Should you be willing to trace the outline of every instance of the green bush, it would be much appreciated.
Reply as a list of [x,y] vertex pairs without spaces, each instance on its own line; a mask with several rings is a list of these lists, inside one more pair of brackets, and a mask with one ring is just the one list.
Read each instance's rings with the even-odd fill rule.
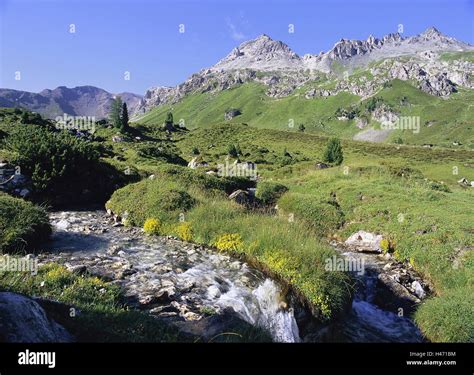
[[27,252],[33,250],[43,242],[47,240],[51,233],[48,216],[45,210],[28,202],[0,193],[0,252],[5,253]]
[[33,200],[48,201],[54,204],[64,204],[72,201],[79,202],[87,200],[102,201],[127,178],[112,167],[99,160],[100,154],[99,149],[95,144],[77,137],[65,131],[55,131],[43,126],[21,125],[13,128],[9,135],[4,141],[4,145],[11,156],[11,163],[17,165],[21,168],[21,173],[30,176],[33,190],[32,195]]
[[128,213],[127,221],[132,225],[143,226],[145,222],[148,218],[156,218],[161,222],[177,220],[179,213],[186,211],[195,205],[196,199],[194,198],[177,183],[172,181],[154,180],[144,180],[137,183],[128,185],[123,188],[116,191],[105,206],[117,214],[121,215],[126,212]]
[[85,142],[65,132],[52,132],[42,127],[27,125],[26,126],[16,127],[7,139],[5,143],[8,150],[15,153],[18,157],[13,162],[21,167],[21,171],[32,177],[33,186],[36,192],[43,192],[52,187],[55,182],[66,179],[88,169],[90,165],[98,161],[99,155],[97,151],[87,142]]
[[187,165],[187,161],[180,157],[177,151],[168,146],[160,145],[157,146],[156,143],[147,143],[139,146],[137,150],[137,154],[141,157],[147,158],[174,164],[183,165]]
[[323,158],[325,162],[332,163],[339,165],[342,163],[343,159],[343,153],[341,144],[339,139],[335,138],[331,138],[333,139],[330,139],[326,147],[326,149]]
[[228,147],[227,152],[229,156],[236,158],[240,155],[242,154],[241,150],[239,145],[231,144]]
[[378,107],[384,103],[384,101],[382,98],[378,97],[373,97],[368,100],[367,101],[365,105],[366,105],[366,107],[367,111],[372,112]]
[[285,193],[288,189],[286,186],[275,182],[267,181],[262,181],[257,184],[256,197],[265,204],[268,205],[274,204],[281,195]]

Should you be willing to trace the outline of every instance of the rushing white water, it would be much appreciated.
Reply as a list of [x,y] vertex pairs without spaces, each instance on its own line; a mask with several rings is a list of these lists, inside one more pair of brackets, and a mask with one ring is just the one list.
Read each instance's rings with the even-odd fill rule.
[[[127,264],[135,273],[118,282],[133,295],[140,297],[156,294],[163,290],[173,291],[174,314],[178,314],[177,318],[196,320],[203,316],[200,310],[204,307],[213,309],[218,313],[229,308],[236,312],[240,318],[255,326],[262,327],[270,333],[275,342],[323,341],[364,342],[417,342],[423,339],[411,320],[380,308],[374,304],[373,295],[377,287],[377,272],[359,276],[361,286],[357,291],[350,313],[334,326],[329,337],[321,338],[316,327],[312,333],[305,329],[299,330],[292,308],[287,306],[278,284],[247,264],[225,255],[177,241],[166,241],[161,238],[143,236],[138,230],[132,231],[113,227],[101,211],[90,212],[64,212],[51,214],[51,220],[55,229],[51,250],[62,253],[61,259],[73,265],[92,262],[91,266],[109,267],[116,262]],[[373,257],[365,254],[349,254],[350,256],[363,258],[368,269],[381,267]],[[107,249],[114,246],[121,248],[120,253],[106,254]],[[170,310],[169,302],[163,302],[163,308]],[[152,305],[149,312],[158,306]]]
[[[143,236],[142,234],[131,235],[126,231],[106,225],[102,212],[63,212],[50,215],[54,230],[52,247],[55,252],[62,252],[70,263],[73,257],[75,262],[82,263],[96,257],[112,261],[120,260],[130,264],[135,272],[124,281],[124,285],[129,291],[139,295],[153,294],[164,288],[175,290],[175,301],[186,308],[186,312],[190,311],[199,314],[202,307],[209,307],[219,312],[227,308],[233,309],[240,318],[253,325],[263,328],[269,332],[275,342],[300,342],[297,324],[292,309],[286,307],[280,286],[257,270],[242,262],[225,255],[179,242],[167,242],[160,238]],[[106,250],[112,246],[118,246],[122,251],[121,255],[105,255]],[[84,231],[84,227],[95,228],[93,232]]]
[[411,319],[383,309],[378,306],[374,303],[374,297],[378,286],[377,276],[384,263],[379,259],[373,255],[360,253],[344,253],[344,255],[356,258],[363,259],[366,269],[363,275],[355,275],[359,281],[359,287],[355,294],[350,313],[345,317],[344,321],[338,324],[336,329],[338,338],[335,341],[362,342],[422,342],[423,338],[419,330]]
[[234,287],[220,297],[218,301],[219,305],[225,307],[232,307],[243,319],[252,324],[266,329],[271,334],[275,341],[282,342],[299,342],[300,340],[298,327],[293,313],[293,309],[284,310],[281,306],[281,301],[280,290],[276,283],[269,279],[267,279],[250,293]]

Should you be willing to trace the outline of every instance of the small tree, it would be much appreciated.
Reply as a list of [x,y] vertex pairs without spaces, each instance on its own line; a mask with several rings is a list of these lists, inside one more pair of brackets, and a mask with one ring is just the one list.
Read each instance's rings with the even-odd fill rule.
[[26,111],[21,114],[21,123],[23,124],[27,124],[29,121],[28,114]]
[[305,127],[304,124],[300,124],[298,128],[299,132],[304,132],[305,131]]
[[193,147],[192,151],[193,155],[199,155],[200,153],[199,149],[197,147]]
[[120,129],[122,128],[122,102],[121,97],[118,96],[113,100],[109,117],[113,127]]
[[124,132],[128,131],[129,129],[129,118],[127,104],[124,102],[123,101],[121,116],[121,131]]
[[164,125],[165,130],[169,131],[173,131],[174,129],[174,121],[172,112],[168,112],[165,120]]
[[240,148],[237,144],[237,146],[234,144],[232,144],[228,146],[228,155],[234,158],[237,158],[239,156],[240,152]]
[[343,160],[343,153],[341,144],[339,139],[335,138],[331,138],[333,139],[330,139],[326,147],[326,149],[324,153],[324,161],[329,163],[333,163],[337,165],[341,164]]

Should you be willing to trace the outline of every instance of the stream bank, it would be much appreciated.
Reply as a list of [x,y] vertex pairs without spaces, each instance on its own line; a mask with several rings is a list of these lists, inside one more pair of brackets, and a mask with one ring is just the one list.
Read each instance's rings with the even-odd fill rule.
[[179,327],[181,331],[208,341],[221,332],[225,332],[241,322],[265,329],[276,342],[419,342],[424,340],[417,328],[406,314],[401,315],[392,309],[400,305],[401,301],[380,287],[379,280],[386,272],[387,261],[371,254],[341,252],[346,256],[355,256],[365,260],[366,269],[363,275],[356,276],[358,281],[354,299],[346,314],[331,324],[320,324],[295,295],[280,283],[245,262],[198,245],[182,242],[169,237],[146,237],[139,228],[125,227],[103,211],[62,211],[50,213],[50,218],[53,225],[53,236],[47,251],[38,256],[40,263],[55,262],[63,263],[71,272],[92,274],[118,285],[123,289],[127,305],[139,309]]

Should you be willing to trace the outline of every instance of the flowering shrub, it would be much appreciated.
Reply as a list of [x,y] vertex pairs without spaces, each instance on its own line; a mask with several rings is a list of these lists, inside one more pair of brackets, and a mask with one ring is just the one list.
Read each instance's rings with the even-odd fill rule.
[[160,234],[161,224],[159,220],[154,218],[150,218],[145,221],[144,226],[143,228],[146,234],[151,235],[158,235]]
[[380,247],[384,254],[389,252],[393,252],[395,249],[395,241],[387,239],[382,239],[380,243]]
[[380,243],[380,248],[382,249],[383,253],[387,253],[388,252],[390,248],[390,244],[388,240],[386,239],[382,239]]
[[176,226],[175,230],[176,234],[181,240],[190,242],[192,238],[192,228],[191,223],[187,222],[183,222]]
[[70,284],[74,281],[74,277],[65,267],[52,263],[44,266],[44,278],[43,280],[46,285],[51,286],[56,286],[62,288]]
[[224,251],[233,250],[231,251],[236,251],[240,250],[243,244],[243,242],[240,234],[225,234],[220,236],[214,241],[213,246],[214,246],[219,250]]

